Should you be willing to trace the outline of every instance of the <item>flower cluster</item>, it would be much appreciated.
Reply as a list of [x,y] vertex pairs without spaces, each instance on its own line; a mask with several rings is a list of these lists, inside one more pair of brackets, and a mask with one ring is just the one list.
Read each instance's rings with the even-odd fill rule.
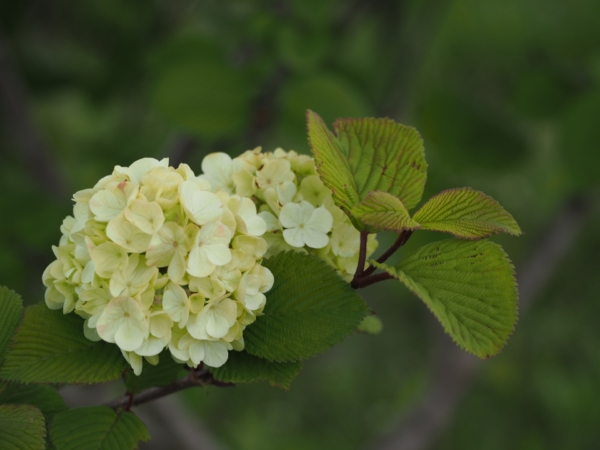
[[47,288],[45,298],[48,307],[78,314],[85,319],[84,332],[87,338],[116,344],[137,374],[141,373],[143,358],[156,365],[160,351],[167,347],[175,360],[196,367],[202,362],[211,367],[219,367],[226,362],[230,350],[244,349],[243,330],[261,314],[266,302],[265,293],[273,286],[273,274],[260,264],[267,250],[267,242],[261,237],[268,227],[251,199],[221,190],[204,177],[197,177],[185,163],[176,169],[168,166],[168,161],[146,158],[135,162],[129,167],[116,166],[112,174],[100,180],[94,188],[76,192],[73,214],[65,219],[61,228],[62,236],[59,246],[53,248],[56,258],[44,272],[43,281]]
[[[264,153],[258,148],[246,152],[233,159],[224,153],[214,153],[205,157],[202,163],[203,178],[209,181],[214,190],[221,190],[229,194],[253,198],[259,209],[259,216],[267,223],[267,231],[263,236],[268,244],[267,257],[285,250],[304,251],[322,258],[339,272],[349,282],[357,268],[359,257],[360,235],[344,212],[334,204],[330,190],[325,187],[317,173],[314,161],[311,157],[291,151],[287,152],[281,149]],[[369,255],[377,248],[376,235],[370,234],[368,241],[367,251]]]

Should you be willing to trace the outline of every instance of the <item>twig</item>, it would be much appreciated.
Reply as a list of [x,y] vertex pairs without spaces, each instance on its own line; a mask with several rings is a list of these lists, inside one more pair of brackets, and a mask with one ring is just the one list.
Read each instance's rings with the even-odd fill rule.
[[104,404],[114,409],[125,408],[130,408],[189,388],[203,386],[213,385],[223,387],[235,386],[231,383],[226,383],[216,380],[206,368],[200,371],[191,370],[189,375],[174,382],[166,386],[154,387],[145,390],[133,396],[132,399],[130,393]]
[[352,282],[356,281],[362,277],[364,271],[364,267],[366,262],[366,257],[368,237],[368,231],[361,231],[360,235],[360,239],[359,258],[356,271]]
[[[462,351],[445,336],[443,343],[432,369],[432,383],[429,392],[423,399],[396,427],[394,431],[371,448],[375,450],[424,450],[429,448],[444,431],[459,403],[481,365],[481,361]],[[519,272],[520,302],[520,316],[524,313],[545,286],[578,237],[583,226],[590,215],[592,203],[580,196],[567,201],[528,261]]]
[[380,273],[366,277],[361,277],[352,281],[350,286],[355,289],[359,289],[364,288],[378,282],[395,278],[387,272],[382,272],[384,273]]
[[[388,250],[385,251],[376,261],[381,264],[385,262],[390,257],[401,247],[408,241],[413,232],[412,230],[403,230],[399,235],[397,239]],[[376,266],[371,266],[365,270],[362,275],[364,277],[371,275],[376,269]]]

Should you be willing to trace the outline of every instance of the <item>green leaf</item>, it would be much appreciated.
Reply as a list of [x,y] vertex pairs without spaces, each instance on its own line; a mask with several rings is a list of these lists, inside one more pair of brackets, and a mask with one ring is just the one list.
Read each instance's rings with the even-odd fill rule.
[[263,265],[272,271],[275,281],[273,287],[267,294],[266,306],[262,315],[244,331],[246,351],[250,354],[276,362],[298,361],[322,352],[351,334],[369,311],[365,303],[349,285],[329,265],[319,258],[296,252],[284,252],[264,261]]
[[57,414],[51,426],[51,434],[52,440],[57,450],[127,450],[137,448],[139,441],[147,442],[150,438],[147,428],[141,420],[131,412],[121,411],[117,412],[106,406],[94,406],[73,409]]
[[4,450],[43,450],[45,447],[45,441],[46,431],[44,417],[39,409],[30,405],[0,405],[0,448]]
[[23,306],[21,297],[13,291],[3,286],[0,286],[0,364],[1,364],[6,354],[7,348],[14,331],[18,325],[22,314]]
[[372,315],[364,318],[362,322],[358,325],[358,331],[370,334],[378,334],[382,331],[383,327],[382,321],[376,316]]
[[309,141],[319,173],[325,185],[332,190],[334,202],[348,213],[373,190],[385,191],[400,199],[407,209],[413,208],[421,199],[426,179],[427,166],[424,155],[423,142],[415,129],[397,123],[389,119],[338,119],[334,124],[335,135],[330,132],[319,115],[309,110],[307,114],[307,124]]
[[268,381],[271,386],[278,386],[285,390],[289,390],[291,381],[297,376],[302,367],[301,362],[290,362],[282,363],[274,362],[248,354],[244,351],[242,352],[230,352],[226,364],[218,368],[211,369],[212,373],[217,380],[225,382],[240,383],[249,383],[257,381]]
[[370,260],[373,265],[386,271],[401,281],[425,303],[442,324],[445,330],[461,348],[482,358],[486,358],[499,352],[512,332],[517,319],[517,309],[518,293],[512,264],[500,246],[487,240],[471,241],[446,240],[425,245],[408,256],[394,267],[387,266]]
[[34,406],[40,409],[42,413],[48,422],[53,418],[55,414],[59,413],[67,409],[62,397],[55,388],[44,385],[26,385],[10,383],[5,391],[0,394],[0,404],[26,404]]
[[446,232],[462,239],[478,239],[499,233],[507,233],[513,235],[520,235],[521,231],[515,220],[498,202],[481,192],[468,188],[457,188],[444,191],[433,197],[415,213],[414,219],[421,224],[421,229]]
[[117,346],[104,342],[92,342],[83,335],[83,319],[73,314],[66,314],[48,309],[45,304],[41,303],[27,308],[22,324],[13,340],[11,349],[0,371],[0,379],[25,383],[98,383],[118,379],[127,364]]
[[186,372],[183,365],[174,361],[168,350],[164,350],[159,356],[159,363],[155,366],[149,364],[145,364],[141,376],[136,376],[131,369],[126,372],[124,379],[127,391],[136,393],[148,388],[155,386],[163,386],[171,383],[184,375]]
[[419,223],[412,219],[400,199],[392,195],[382,191],[372,191],[366,196],[364,200],[352,208],[351,214],[377,231],[389,231],[400,232],[403,230],[414,230],[419,228]]

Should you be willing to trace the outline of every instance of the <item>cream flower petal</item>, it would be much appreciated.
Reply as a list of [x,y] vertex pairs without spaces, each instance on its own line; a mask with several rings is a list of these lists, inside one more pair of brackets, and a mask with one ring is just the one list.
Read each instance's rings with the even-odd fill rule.
[[223,213],[222,203],[218,196],[210,192],[202,190],[197,184],[191,181],[184,181],[179,188],[181,202],[185,210],[193,221],[199,225],[203,225],[218,219]]
[[117,166],[115,168],[115,172],[121,174],[127,175],[133,183],[139,183],[144,175],[152,169],[156,167],[168,167],[169,163],[169,159],[165,158],[159,161],[153,158],[143,158],[132,163],[129,167],[125,167]]
[[311,215],[309,220],[306,223],[306,227],[317,232],[323,233],[327,233],[331,230],[333,223],[333,218],[331,214],[328,210],[323,207],[319,207],[314,210]]
[[303,230],[303,240],[307,246],[312,248],[319,249],[325,247],[329,241],[329,237],[325,233],[311,229],[307,227]]
[[283,235],[285,242],[293,247],[299,248],[305,246],[304,235],[304,231],[299,228],[290,228],[283,231]]
[[225,153],[220,152],[207,155],[202,162],[202,166],[203,176],[208,179],[211,183],[213,190],[221,190],[231,194],[235,192],[235,187],[232,176],[233,168],[233,162],[230,156]]
[[190,304],[186,292],[181,286],[171,282],[168,286],[163,295],[163,302],[162,302],[164,310],[168,313],[172,320],[178,323],[179,328],[184,328],[188,321]]
[[145,233],[153,235],[155,233],[161,228],[165,220],[163,212],[159,204],[155,202],[151,202],[141,199],[137,199],[131,203],[125,211],[125,216],[127,220],[136,226]]
[[145,233],[127,220],[123,213],[117,217],[111,220],[108,225],[106,231],[107,235],[112,241],[131,253],[142,253],[146,251],[150,244],[152,236]]
[[225,364],[228,358],[228,353],[227,348],[224,344],[220,342],[210,341],[205,341],[204,344],[205,350],[205,354],[203,360],[205,364],[211,367],[215,368],[220,367]]

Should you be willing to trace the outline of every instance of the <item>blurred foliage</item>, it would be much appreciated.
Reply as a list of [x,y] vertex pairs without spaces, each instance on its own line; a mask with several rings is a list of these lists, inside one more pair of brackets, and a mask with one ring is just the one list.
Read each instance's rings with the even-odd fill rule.
[[[107,0],[91,2],[26,0],[0,3],[0,23],[14,63],[26,87],[34,119],[68,183],[69,192],[88,187],[117,164],[126,165],[142,156],[171,157],[173,162],[183,159],[199,171],[202,156],[214,150],[238,153],[256,145],[307,152],[304,117],[306,107],[315,110],[329,123],[337,117],[388,116],[415,127],[423,134],[430,171],[425,197],[448,187],[469,186],[492,195],[513,214],[527,234],[520,238],[497,238],[519,266],[531,252],[561,203],[575,193],[595,191],[599,183],[600,143],[600,3],[596,0],[478,0],[276,1]],[[390,429],[426,390],[436,328],[422,304],[399,286],[391,282],[366,290],[370,306],[385,325],[379,335],[357,335],[306,365],[288,393],[262,385],[188,392],[185,399],[221,441],[236,449],[359,449]],[[597,216],[534,307],[523,317],[504,353],[488,362],[437,449],[592,449],[599,440],[600,358],[597,335],[599,224]],[[69,198],[55,198],[30,172],[5,120],[0,125],[0,282],[21,293],[29,304],[43,299],[41,272],[52,259],[51,245],[58,243],[60,223],[70,210]],[[415,234],[403,252],[442,236],[424,232]],[[191,139],[193,150],[178,148],[180,138]],[[381,248],[393,239],[385,235]]]

